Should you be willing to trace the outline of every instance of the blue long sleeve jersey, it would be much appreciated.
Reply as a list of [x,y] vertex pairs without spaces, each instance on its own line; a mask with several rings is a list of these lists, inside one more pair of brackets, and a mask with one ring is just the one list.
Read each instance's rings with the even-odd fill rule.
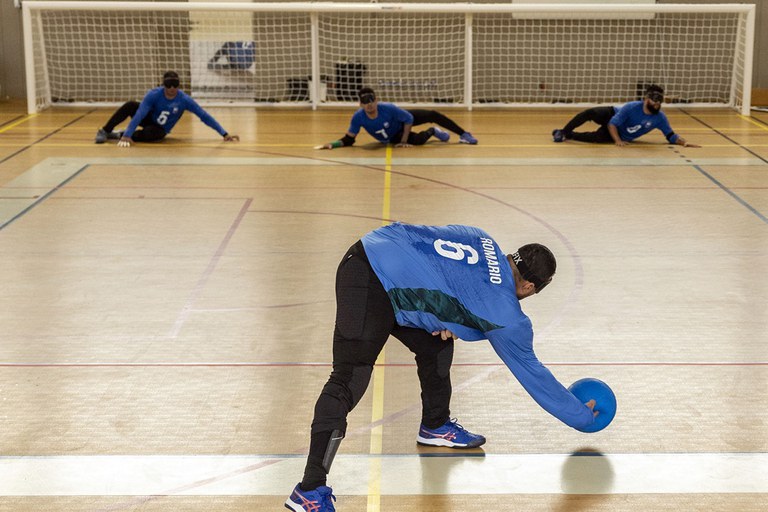
[[438,227],[395,223],[365,234],[362,241],[371,265],[389,295],[399,325],[418,328],[431,332],[447,329],[465,341],[488,339],[498,355],[533,399],[548,412],[571,427],[580,428],[591,424],[594,420],[592,412],[563,386],[537,358],[533,350],[533,331],[531,321],[522,311],[517,297],[512,269],[507,259],[494,240],[483,230],[471,226],[453,225]]
[[157,87],[149,91],[143,99],[136,114],[132,119],[123,135],[130,138],[145,117],[150,114],[152,120],[163,128],[168,135],[186,110],[190,111],[200,118],[202,122],[216,131],[223,137],[227,132],[213,117],[204,110],[188,95],[179,89],[174,100],[168,100],[165,96],[163,87]]
[[616,126],[621,140],[630,142],[649,132],[654,129],[660,129],[670,143],[674,144],[679,137],[672,129],[664,112],[659,111],[658,113],[649,115],[643,111],[643,101],[632,101],[618,108],[616,114],[610,119],[610,124]]
[[380,142],[385,143],[394,142],[399,143],[400,141],[391,141],[391,137],[402,131],[404,124],[412,124],[414,120],[413,115],[409,112],[398,107],[392,103],[380,102],[377,107],[378,114],[375,119],[370,119],[362,108],[353,114],[348,132],[356,136],[363,127],[369,134]]

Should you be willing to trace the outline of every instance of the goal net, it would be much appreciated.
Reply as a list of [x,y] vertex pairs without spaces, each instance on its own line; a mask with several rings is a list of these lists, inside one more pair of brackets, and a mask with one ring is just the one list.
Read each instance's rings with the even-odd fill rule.
[[397,3],[273,3],[70,1],[24,1],[23,11],[29,111],[37,111],[53,105],[109,105],[140,98],[170,69],[179,72],[183,88],[202,104],[302,106],[343,105],[356,101],[356,91],[363,86],[373,87],[382,99],[408,106],[573,106],[620,103],[636,99],[649,83],[665,87],[669,102],[699,106],[728,106],[749,113],[754,33],[754,5],[738,4],[589,4]]

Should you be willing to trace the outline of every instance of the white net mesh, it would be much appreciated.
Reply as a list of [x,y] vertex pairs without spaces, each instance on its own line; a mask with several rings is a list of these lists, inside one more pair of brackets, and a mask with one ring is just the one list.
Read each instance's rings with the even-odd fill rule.
[[373,86],[379,95],[389,101],[410,103],[463,102],[465,67],[465,23],[463,14],[415,14],[387,13],[375,15],[366,14],[324,14],[319,17],[320,69],[330,82],[329,99],[343,101],[356,100],[356,90],[363,85]]
[[307,75],[310,68],[310,33],[309,14],[207,12],[83,11],[42,11],[34,24],[42,28],[42,36],[36,39],[36,59],[45,59],[36,70],[38,81],[50,83],[50,97],[53,102],[115,102],[141,98],[148,88],[157,85],[165,71],[174,70],[180,74],[183,86],[196,97],[217,100],[278,101],[285,98],[288,77]]
[[[167,11],[150,3],[115,11],[32,9],[32,26],[36,108],[54,103],[116,103],[141,97],[168,69],[180,73],[183,88],[204,104],[218,102],[249,104],[264,102],[285,104],[354,102],[360,86],[373,86],[383,99],[405,104],[514,105],[591,103],[617,104],[637,98],[648,83],[662,84],[672,102],[737,106],[743,99],[747,47],[745,14],[738,12],[663,12],[633,13],[601,19],[594,14],[578,12],[575,5],[557,15],[509,12],[470,12],[472,4],[456,4],[455,12],[414,12],[368,5],[370,12],[344,12],[344,4],[326,4],[341,12],[314,9],[314,4],[302,4],[299,11],[270,12],[227,9],[226,3],[212,10]],[[319,75],[317,94],[313,93],[313,68]],[[471,41],[467,41],[467,23],[471,24]]]
[[473,78],[475,102],[548,103],[621,103],[637,98],[647,84],[656,83],[664,86],[669,97],[679,102],[729,103],[739,16],[735,14],[658,14],[648,19],[519,19],[511,15],[475,15],[474,32]]

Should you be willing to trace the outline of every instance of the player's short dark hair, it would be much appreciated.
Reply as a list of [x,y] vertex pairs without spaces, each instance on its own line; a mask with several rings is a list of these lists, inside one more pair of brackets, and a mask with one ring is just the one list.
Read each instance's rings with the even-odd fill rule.
[[657,98],[661,98],[657,101],[662,101],[664,94],[664,89],[660,86],[654,84],[650,84],[645,91],[645,96],[651,99],[656,100]]
[[164,73],[163,78],[164,80],[170,78],[180,79],[179,78],[179,76],[177,72],[173,71],[168,71]]
[[546,246],[536,243],[532,243],[521,246],[516,253],[512,254],[512,258],[521,275],[524,279],[533,283],[536,288],[537,293],[547,285],[552,279],[556,271],[556,260],[554,255]]
[[376,96],[375,92],[372,88],[368,87],[362,87],[358,92],[358,96],[360,103],[365,104],[369,103],[375,100]]

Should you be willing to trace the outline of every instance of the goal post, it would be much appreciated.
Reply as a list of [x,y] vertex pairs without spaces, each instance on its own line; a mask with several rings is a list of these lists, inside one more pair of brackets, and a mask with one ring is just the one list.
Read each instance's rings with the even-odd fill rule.
[[28,105],[30,113],[53,106],[116,105],[130,99],[140,99],[149,88],[158,85],[165,70],[178,71],[183,89],[204,105],[339,106],[356,102],[356,91],[363,86],[374,87],[382,99],[406,106],[454,106],[462,108],[540,106],[578,107],[599,104],[618,104],[637,99],[651,82],[665,87],[668,103],[692,106],[727,106],[749,116],[756,7],[751,4],[607,4],[288,2],[254,3],[204,2],[26,1],[22,4]]

